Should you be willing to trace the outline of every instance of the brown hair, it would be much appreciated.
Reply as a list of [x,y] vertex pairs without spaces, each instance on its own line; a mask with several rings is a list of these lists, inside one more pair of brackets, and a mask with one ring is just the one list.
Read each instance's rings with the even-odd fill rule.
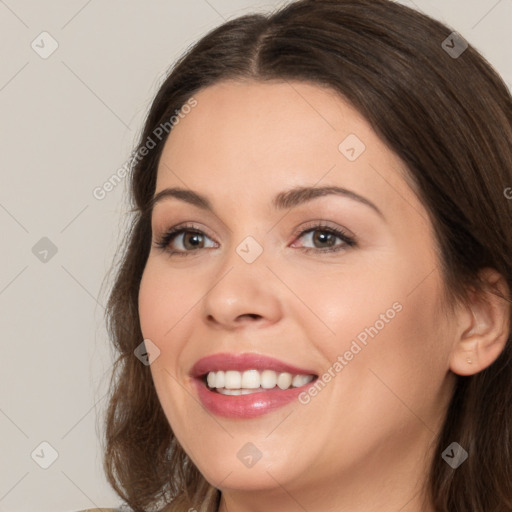
[[[112,486],[134,511],[160,510],[185,511],[191,507],[206,511],[217,511],[221,493],[206,481],[176,440],[157,397],[149,368],[134,357],[134,350],[143,340],[138,317],[138,290],[151,242],[149,203],[155,191],[157,167],[165,140],[154,138],[154,129],[169,120],[197,91],[223,80],[298,80],[329,87],[354,106],[365,117],[382,140],[407,166],[409,177],[431,217],[437,238],[443,275],[452,303],[465,301],[468,291],[483,289],[477,272],[486,266],[496,269],[512,289],[512,203],[503,192],[512,185],[512,104],[509,90],[489,63],[470,45],[458,58],[441,46],[453,31],[446,26],[412,9],[387,0],[298,0],[269,15],[247,15],[229,21],[207,34],[176,63],[153,100],[139,143],[140,149],[150,137],[157,143],[144,157],[135,159],[131,176],[132,221],[107,308],[107,327],[118,355],[111,381],[111,394],[106,420],[104,468]],[[498,512],[512,509],[512,346],[510,332],[505,348],[493,364],[473,376],[458,376],[443,427],[435,440],[436,447],[425,489],[437,512],[472,511]],[[469,451],[469,458],[454,471],[440,455],[453,440]]]

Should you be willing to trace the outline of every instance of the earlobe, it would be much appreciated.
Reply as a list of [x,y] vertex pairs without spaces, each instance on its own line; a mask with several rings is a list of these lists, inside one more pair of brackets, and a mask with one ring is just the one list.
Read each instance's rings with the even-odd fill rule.
[[511,305],[509,289],[505,279],[495,269],[485,268],[480,271],[480,276],[487,286],[482,291],[470,291],[470,302],[460,314],[459,319],[460,328],[457,337],[456,343],[450,357],[450,368],[454,373],[465,376],[476,374],[489,366],[499,357],[506,345],[510,332],[510,319]]

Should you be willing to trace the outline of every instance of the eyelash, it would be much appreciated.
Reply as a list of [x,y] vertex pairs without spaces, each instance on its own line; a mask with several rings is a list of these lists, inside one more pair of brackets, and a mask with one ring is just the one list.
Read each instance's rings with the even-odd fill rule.
[[[334,253],[339,251],[356,245],[355,239],[346,234],[342,229],[330,227],[324,224],[315,224],[304,229],[294,236],[300,238],[309,232],[319,231],[333,235],[340,239],[345,243],[335,246],[322,249],[312,248],[299,248],[306,253],[316,252],[317,253]],[[191,225],[180,225],[172,228],[163,234],[155,243],[156,247],[167,252],[171,256],[177,255],[180,256],[187,256],[198,251],[199,249],[187,251],[168,250],[168,246],[175,238],[183,233],[192,233],[208,237],[205,233]]]

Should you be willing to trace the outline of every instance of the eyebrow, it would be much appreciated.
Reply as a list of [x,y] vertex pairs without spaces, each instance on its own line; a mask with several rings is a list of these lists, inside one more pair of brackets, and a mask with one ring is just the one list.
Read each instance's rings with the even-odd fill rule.
[[[336,186],[326,186],[322,187],[296,187],[287,191],[280,192],[273,198],[272,203],[273,208],[277,210],[289,209],[308,202],[319,197],[330,195],[336,195],[348,198],[370,207],[384,220],[386,219],[380,209],[373,203],[364,197],[350,190]],[[214,209],[208,198],[192,190],[177,187],[164,189],[157,193],[150,201],[147,208],[151,211],[156,204],[166,199],[173,198],[180,200],[204,210],[214,213]]]

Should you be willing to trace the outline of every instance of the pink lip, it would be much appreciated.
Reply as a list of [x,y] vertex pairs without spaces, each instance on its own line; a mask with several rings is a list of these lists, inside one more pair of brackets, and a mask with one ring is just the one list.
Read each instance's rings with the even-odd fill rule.
[[212,413],[224,417],[244,419],[253,418],[273,411],[291,402],[309,386],[313,384],[315,380],[304,386],[282,390],[278,388],[246,395],[224,395],[209,389],[204,381],[203,376],[211,371],[228,370],[244,371],[251,369],[263,370],[268,369],[278,372],[288,372],[292,374],[316,375],[314,371],[293,366],[273,358],[257,354],[237,354],[221,353],[205,357],[196,362],[190,373],[201,403]]

